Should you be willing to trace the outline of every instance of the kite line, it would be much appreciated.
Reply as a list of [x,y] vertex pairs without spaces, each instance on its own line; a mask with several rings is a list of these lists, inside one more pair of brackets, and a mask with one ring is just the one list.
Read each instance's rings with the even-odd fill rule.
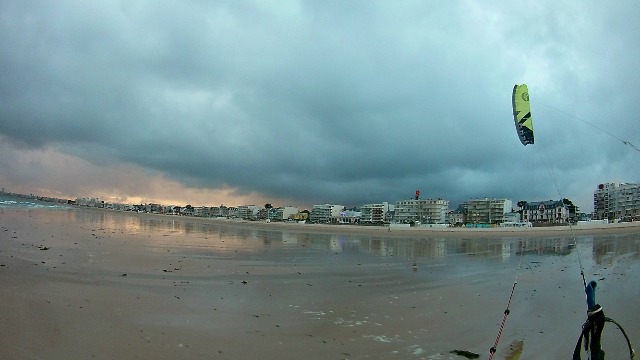
[[631,148],[636,151],[640,152],[640,148],[639,148],[629,141],[621,138],[602,128],[594,124],[576,116],[566,111],[562,110],[550,105],[543,102],[539,102],[547,107],[565,115],[573,119],[581,122],[605,134]]
[[[592,281],[587,284],[580,252],[577,246],[577,242],[573,225],[569,219],[569,225],[579,264],[582,279],[586,295],[588,308],[588,320],[583,324],[581,333],[573,354],[573,360],[580,360],[580,350],[583,337],[585,341],[585,350],[588,351],[590,346],[593,360],[604,360],[604,352],[601,347],[600,338],[605,322],[611,322],[616,325],[625,337],[629,349],[630,359],[634,358],[635,354],[629,338],[623,328],[614,320],[605,316],[601,306],[595,303],[595,295],[596,281]],[[525,146],[534,143],[533,120],[531,115],[528,88],[525,84],[514,86],[512,95],[513,115],[517,133],[521,143]],[[511,311],[510,307],[518,280],[521,267],[524,250],[521,250],[519,265],[503,317],[494,344],[490,349],[489,360],[492,360],[497,351],[497,347],[504,329],[507,318]],[[553,182],[563,207],[565,211],[569,212],[548,157],[545,152],[546,160],[545,165]],[[572,115],[547,105],[549,107],[587,124],[597,129],[639,152],[638,148],[630,142],[622,139],[590,123]]]

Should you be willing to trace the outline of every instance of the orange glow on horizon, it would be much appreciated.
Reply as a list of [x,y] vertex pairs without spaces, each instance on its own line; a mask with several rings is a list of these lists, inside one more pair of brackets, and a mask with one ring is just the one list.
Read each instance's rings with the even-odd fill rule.
[[73,155],[66,154],[54,148],[25,150],[6,146],[0,146],[11,160],[6,171],[0,174],[0,187],[9,192],[73,200],[80,198],[98,198],[103,201],[128,204],[153,203],[165,205],[220,206],[261,205],[271,203],[278,206],[295,205],[289,200],[272,198],[256,192],[241,194],[234,187],[224,187],[216,189],[198,188],[189,187],[175,180],[169,179],[160,171],[146,169],[133,164],[119,163],[95,164]]

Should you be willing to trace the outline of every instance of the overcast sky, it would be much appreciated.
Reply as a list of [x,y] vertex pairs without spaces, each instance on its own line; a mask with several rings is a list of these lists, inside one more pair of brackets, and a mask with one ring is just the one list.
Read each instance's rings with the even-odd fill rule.
[[[9,191],[74,198],[90,196],[112,201],[204,205],[296,205],[302,207],[326,203],[352,206],[411,198],[418,188],[424,197],[449,199],[451,208],[470,198],[505,198],[532,201],[569,198],[585,212],[593,211],[593,191],[602,182],[640,182],[640,140],[640,1],[598,1],[283,1],[6,1],[0,3],[0,185]],[[525,83],[529,86],[536,144],[524,147],[516,135],[511,106],[512,86]]]

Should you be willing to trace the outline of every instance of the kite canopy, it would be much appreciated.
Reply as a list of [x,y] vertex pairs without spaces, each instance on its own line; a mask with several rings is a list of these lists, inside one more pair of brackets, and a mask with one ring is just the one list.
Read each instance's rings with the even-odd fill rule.
[[533,121],[531,116],[528,89],[526,84],[521,85],[515,85],[513,89],[512,99],[514,120],[518,135],[523,145],[534,144]]

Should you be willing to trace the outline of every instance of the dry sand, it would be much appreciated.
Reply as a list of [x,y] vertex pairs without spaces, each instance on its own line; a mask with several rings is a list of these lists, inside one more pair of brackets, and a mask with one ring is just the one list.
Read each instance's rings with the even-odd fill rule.
[[[494,342],[516,275],[518,283],[495,359],[504,359],[512,342],[524,341],[522,359],[569,359],[585,316],[580,263],[589,277],[600,281],[598,299],[609,316],[621,322],[636,345],[640,339],[640,316],[637,309],[640,292],[640,228],[623,224],[602,229],[504,230],[393,230],[342,226],[248,223],[75,209],[67,210],[0,210],[0,359],[465,359],[449,352],[456,349],[474,352],[486,359]],[[605,330],[605,350],[609,359],[624,358],[626,351],[621,335],[612,325]]]

